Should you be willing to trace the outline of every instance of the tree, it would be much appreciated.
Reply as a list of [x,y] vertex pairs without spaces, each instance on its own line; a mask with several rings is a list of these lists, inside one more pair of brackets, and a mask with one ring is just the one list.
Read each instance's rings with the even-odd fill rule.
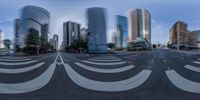
[[6,46],[9,50],[10,49],[11,41],[12,40],[6,39],[4,41],[5,48]]
[[71,46],[66,46],[65,49],[67,51],[73,50],[77,50],[81,48],[87,49],[88,47],[87,46],[87,42],[86,42],[82,40],[77,40],[73,41],[70,45]]

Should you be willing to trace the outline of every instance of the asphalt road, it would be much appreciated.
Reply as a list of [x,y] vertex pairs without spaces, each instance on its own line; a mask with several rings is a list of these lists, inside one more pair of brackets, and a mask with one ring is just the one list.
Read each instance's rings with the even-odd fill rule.
[[112,54],[80,54],[58,53],[47,54],[36,56],[20,57],[4,56],[0,56],[0,100],[199,100],[200,96],[200,55],[193,55],[175,52],[171,50],[163,49],[158,49],[150,51],[127,52]]

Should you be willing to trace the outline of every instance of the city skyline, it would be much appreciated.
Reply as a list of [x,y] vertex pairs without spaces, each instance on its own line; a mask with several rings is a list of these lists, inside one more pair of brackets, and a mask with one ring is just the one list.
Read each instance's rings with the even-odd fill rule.
[[[22,0],[13,6],[13,3],[17,3],[10,0],[7,1],[0,1],[2,5],[0,6],[1,10],[0,11],[3,12],[8,12],[10,13],[1,14],[3,15],[0,19],[0,28],[5,34],[5,39],[9,38],[13,40],[14,36],[14,19],[18,18],[20,17],[19,13],[22,8],[27,5],[33,5],[41,7],[46,9],[50,12],[52,17],[51,20],[50,33],[55,34],[59,34],[59,37],[62,37],[62,25],[63,21],[69,21],[67,20],[75,21],[81,23],[81,25],[86,26],[87,26],[85,15],[85,10],[82,9],[84,9],[97,6],[98,7],[103,7],[107,8],[108,27],[108,32],[107,30],[108,38],[108,42],[110,42],[112,37],[112,34],[115,30],[115,18],[114,20],[115,15],[118,15],[127,16],[128,10],[134,8],[144,8],[150,11],[150,12],[152,16],[152,43],[157,43],[157,41],[161,42],[162,43],[166,43],[169,39],[168,40],[169,35],[168,33],[170,28],[174,22],[178,20],[182,20],[189,24],[190,24],[189,30],[198,30],[200,25],[198,17],[200,16],[197,12],[199,8],[200,7],[196,6],[198,1],[196,0],[187,1],[185,0],[176,0],[178,1],[167,0],[160,2],[157,0],[152,0],[151,2],[147,2],[143,0],[137,0],[133,1],[129,0],[120,0],[117,2],[113,4],[113,0],[103,1],[96,2],[94,1],[87,0],[83,2],[77,1],[68,1],[60,0],[60,2],[50,1],[41,0],[31,1]],[[73,5],[77,5],[81,6],[77,8],[73,7]],[[61,7],[57,5],[70,5],[68,6]],[[181,11],[184,11],[188,13],[181,13]],[[177,5],[177,3],[179,3],[182,5]],[[5,5],[11,5],[9,6],[3,6]],[[111,8],[109,6],[112,4]],[[160,6],[155,6],[155,5],[159,5]],[[170,8],[168,7],[170,4]],[[125,5],[127,6],[122,6]],[[64,10],[59,10],[62,9]],[[52,26],[55,25],[57,26]]]

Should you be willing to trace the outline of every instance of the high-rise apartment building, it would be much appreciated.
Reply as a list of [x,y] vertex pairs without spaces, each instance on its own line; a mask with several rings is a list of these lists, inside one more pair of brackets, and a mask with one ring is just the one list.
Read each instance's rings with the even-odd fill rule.
[[151,45],[151,17],[150,12],[145,9],[132,9],[131,11],[130,9],[128,23],[129,29],[129,33],[128,40],[129,42],[133,42],[137,40],[137,38],[143,38],[149,42]]
[[63,45],[64,47],[63,48],[67,47],[65,46],[70,46],[72,42],[76,41],[74,40],[79,40],[80,38],[80,24],[73,22],[69,21],[63,24]]

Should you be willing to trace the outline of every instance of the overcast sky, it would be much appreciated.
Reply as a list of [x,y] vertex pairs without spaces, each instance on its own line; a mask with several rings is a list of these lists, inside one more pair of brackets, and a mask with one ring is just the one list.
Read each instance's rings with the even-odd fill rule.
[[[81,23],[82,27],[85,27],[87,23],[85,13],[86,8],[93,7],[102,7],[107,8],[107,21],[108,27],[107,34],[108,42],[110,42],[112,33],[115,31],[115,15],[119,15],[128,16],[128,10],[134,8],[144,8],[150,11],[152,18],[152,42],[155,43],[158,41],[165,44],[168,40],[169,30],[172,25],[178,20],[185,21],[189,26],[189,30],[196,30],[200,29],[200,11],[199,13],[200,5],[199,7],[200,1],[198,0],[0,0],[0,28],[4,33],[6,38],[13,39],[14,33],[14,19],[20,17],[20,9],[27,5],[33,5],[37,6],[42,7],[49,11],[51,15],[50,33],[55,34],[59,34],[59,37],[62,37],[63,32],[62,27],[63,22],[69,21],[73,21]],[[62,38],[59,38],[60,42],[61,42]]]

